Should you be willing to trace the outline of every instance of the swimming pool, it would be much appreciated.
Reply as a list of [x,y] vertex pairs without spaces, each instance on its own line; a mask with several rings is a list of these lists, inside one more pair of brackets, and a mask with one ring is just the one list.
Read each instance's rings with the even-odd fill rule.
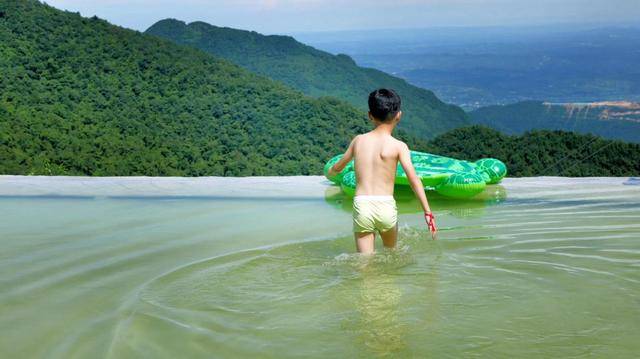
[[429,240],[417,203],[409,193],[398,193],[401,231],[399,248],[393,252],[381,251],[369,261],[353,254],[349,200],[321,177],[208,178],[138,178],[22,177],[0,176],[0,356],[5,357],[261,357],[368,357],[375,356],[430,357],[578,357],[587,356],[634,357],[640,346],[640,186],[623,185],[627,178],[507,178],[501,185],[491,186],[475,200],[462,201],[430,196],[441,230],[438,242]]

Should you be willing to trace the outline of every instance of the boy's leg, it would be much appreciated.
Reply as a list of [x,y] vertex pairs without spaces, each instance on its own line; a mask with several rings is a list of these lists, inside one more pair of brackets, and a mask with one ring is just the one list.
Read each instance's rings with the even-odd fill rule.
[[364,254],[374,254],[374,249],[375,233],[371,232],[354,232],[354,235],[358,252]]
[[393,227],[385,232],[380,232],[380,233],[384,247],[389,248],[395,248],[397,240],[397,236],[398,230],[397,223]]

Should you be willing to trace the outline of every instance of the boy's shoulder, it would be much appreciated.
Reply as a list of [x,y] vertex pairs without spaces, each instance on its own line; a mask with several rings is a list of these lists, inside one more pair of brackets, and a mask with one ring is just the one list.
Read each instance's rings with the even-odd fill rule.
[[378,138],[370,136],[372,132],[368,132],[363,134],[359,134],[353,137],[352,142],[356,143],[354,142],[361,140],[366,140],[370,139],[374,141],[387,141],[392,144],[397,145],[402,148],[407,147],[406,143],[390,135],[390,136],[383,138]]
[[396,145],[399,149],[403,149],[403,148],[407,147],[406,143],[401,140],[398,139],[392,136],[389,136],[393,144]]

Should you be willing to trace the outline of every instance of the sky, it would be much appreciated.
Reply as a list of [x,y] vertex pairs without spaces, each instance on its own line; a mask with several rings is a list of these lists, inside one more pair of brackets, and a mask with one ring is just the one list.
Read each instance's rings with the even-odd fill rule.
[[601,24],[632,23],[640,18],[640,0],[341,0],[185,0],[179,1],[157,0],[45,0],[47,4],[62,9],[79,12],[84,16],[97,16],[117,25],[143,31],[157,21],[166,18],[176,18],[187,22],[202,21],[215,25],[256,31],[267,34],[285,34],[303,32],[353,30],[463,26],[492,26],[537,25],[563,23],[590,23]]

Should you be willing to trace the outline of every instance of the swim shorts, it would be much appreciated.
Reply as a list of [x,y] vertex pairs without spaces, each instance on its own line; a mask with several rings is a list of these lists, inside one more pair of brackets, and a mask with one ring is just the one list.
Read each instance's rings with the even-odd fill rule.
[[393,196],[379,195],[359,195],[354,197],[353,204],[353,232],[375,232],[376,230],[380,232],[385,232],[395,227],[397,220],[397,209],[395,200]]

